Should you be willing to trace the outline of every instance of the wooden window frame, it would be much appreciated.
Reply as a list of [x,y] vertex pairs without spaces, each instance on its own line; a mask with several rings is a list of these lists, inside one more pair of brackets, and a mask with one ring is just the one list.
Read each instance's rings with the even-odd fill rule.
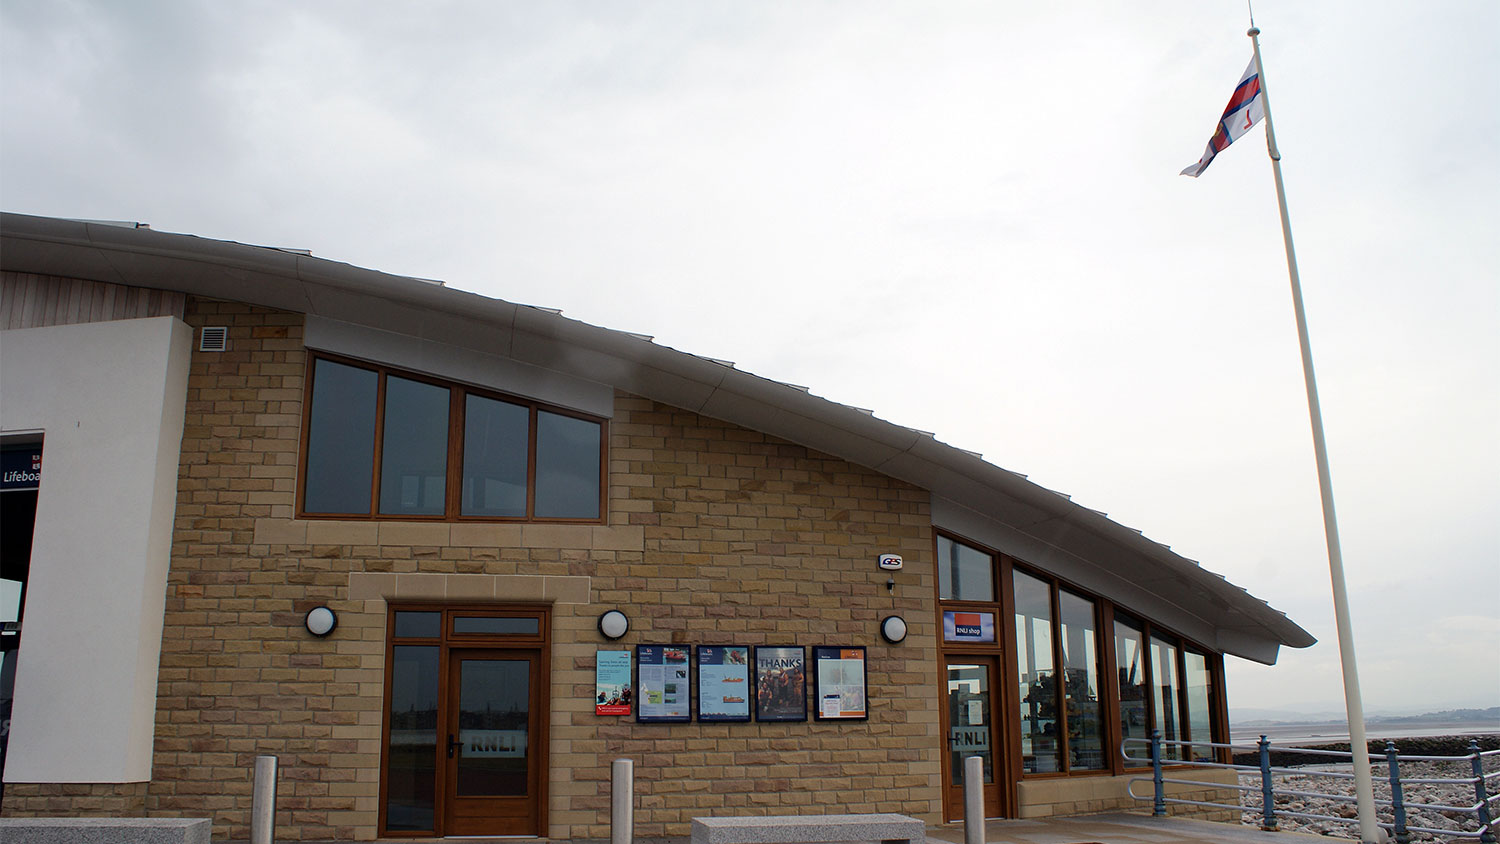
[[[1176,642],[1178,678],[1186,677],[1185,653],[1190,648],[1205,656],[1211,679],[1209,691],[1210,739],[1213,743],[1228,744],[1229,735],[1223,654],[1086,588],[954,532],[934,528],[934,560],[939,536],[988,554],[993,560],[997,593],[995,602],[943,600],[936,576],[934,582],[937,629],[941,631],[944,610],[967,609],[998,612],[996,643],[975,644],[943,642],[939,631],[939,655],[999,654],[1002,673],[1008,675],[993,705],[1003,707],[1005,721],[996,728],[1005,730],[1007,741],[1002,755],[1015,783],[1023,779],[1120,775],[1149,769],[1149,765],[1128,768],[1118,751],[1123,738],[1119,726],[1120,694],[1114,630],[1117,611],[1137,623],[1142,634],[1144,682],[1148,691],[1145,699],[1148,723],[1155,729],[1155,704],[1150,691],[1153,678],[1149,650],[1152,635],[1165,636]],[[1060,596],[1062,588],[1094,603],[1098,640],[1097,656],[1104,722],[1103,731],[1109,763],[1102,769],[1071,771],[1065,744],[1062,748],[1062,772],[1024,773],[1020,753],[1019,680],[1015,641],[1013,572],[1017,569],[1049,584],[1052,613],[1054,665],[1061,671]],[[1179,715],[1186,715],[1186,684],[1184,678],[1176,695]],[[1229,762],[1230,751],[1216,748],[1217,761]],[[1184,721],[1184,741],[1193,741],[1190,726]],[[1192,761],[1168,760],[1167,765],[1190,766]],[[1059,721],[1060,729],[1066,730],[1065,711]]]
[[[386,521],[579,524],[603,524],[607,523],[609,419],[493,390],[471,386],[360,359],[309,350],[298,457],[297,518],[360,521]],[[310,430],[317,365],[321,360],[376,373],[377,378],[374,441],[371,468],[371,497],[368,513],[309,512],[306,508]],[[444,512],[440,514],[388,514],[380,512],[381,481],[384,445],[387,380],[390,376],[448,389],[448,437],[444,476]],[[462,508],[464,437],[467,397],[472,395],[527,408],[526,511],[522,516],[463,515]],[[569,517],[543,517],[535,515],[537,474],[538,418],[540,411],[599,424],[598,517],[587,518]]]

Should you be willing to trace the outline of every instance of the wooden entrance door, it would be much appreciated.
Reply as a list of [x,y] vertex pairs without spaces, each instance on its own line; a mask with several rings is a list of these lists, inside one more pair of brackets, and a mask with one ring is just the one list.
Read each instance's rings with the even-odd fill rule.
[[965,759],[976,755],[983,760],[985,817],[1002,817],[1002,777],[997,776],[1003,769],[1005,757],[998,741],[1002,732],[997,728],[995,713],[1002,697],[998,685],[998,660],[992,656],[964,654],[946,655],[944,676],[946,747],[944,755],[945,809],[947,820],[963,819]]
[[477,835],[540,835],[539,825],[542,766],[540,737],[543,712],[541,691],[540,652],[527,650],[454,649],[449,652],[448,674],[444,834],[452,836]]

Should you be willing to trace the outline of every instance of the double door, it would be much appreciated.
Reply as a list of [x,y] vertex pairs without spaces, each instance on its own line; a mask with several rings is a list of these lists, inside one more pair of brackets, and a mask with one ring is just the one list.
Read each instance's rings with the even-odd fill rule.
[[381,836],[540,836],[545,828],[548,689],[545,610],[442,609],[417,606],[392,609],[387,676],[387,713],[382,771]]

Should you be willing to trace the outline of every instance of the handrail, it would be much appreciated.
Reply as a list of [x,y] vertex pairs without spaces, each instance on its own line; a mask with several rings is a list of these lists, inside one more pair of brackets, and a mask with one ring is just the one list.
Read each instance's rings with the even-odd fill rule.
[[[1396,844],[1408,844],[1411,832],[1431,833],[1454,838],[1476,838],[1485,844],[1495,844],[1500,820],[1492,820],[1490,807],[1500,796],[1487,794],[1487,783],[1500,772],[1484,773],[1483,760],[1500,755],[1500,751],[1481,751],[1472,739],[1467,756],[1401,756],[1391,741],[1386,742],[1386,759],[1392,798],[1374,801],[1377,806],[1390,808],[1392,821],[1377,824],[1393,832]],[[1274,787],[1274,775],[1353,779],[1352,773],[1272,766],[1270,762],[1272,750],[1317,756],[1339,757],[1352,762],[1351,752],[1273,746],[1264,734],[1254,748],[1259,757],[1259,766],[1190,760],[1163,760],[1163,747],[1207,747],[1233,751],[1245,745],[1162,739],[1159,729],[1152,731],[1149,739],[1125,738],[1118,749],[1125,761],[1148,762],[1152,767],[1151,777],[1137,776],[1127,781],[1127,795],[1140,801],[1148,798],[1134,793],[1133,784],[1149,779],[1153,784],[1153,815],[1165,816],[1167,804],[1192,805],[1244,811],[1242,803],[1231,804],[1166,796],[1166,784],[1238,791],[1260,791],[1262,796],[1262,828],[1275,831],[1277,815],[1356,824],[1358,819],[1275,808],[1275,797],[1308,797],[1347,803],[1357,802],[1357,797]],[[1473,785],[1477,802],[1470,806],[1406,802],[1402,796],[1402,784]],[[1164,766],[1213,768],[1260,773],[1260,786],[1223,783],[1163,776]],[[1467,830],[1445,830],[1407,824],[1406,810],[1415,809],[1474,815],[1478,828]],[[1401,777],[1399,763],[1403,761],[1470,763],[1472,776],[1459,778]],[[1148,745],[1149,759],[1130,756],[1129,747],[1132,743]]]

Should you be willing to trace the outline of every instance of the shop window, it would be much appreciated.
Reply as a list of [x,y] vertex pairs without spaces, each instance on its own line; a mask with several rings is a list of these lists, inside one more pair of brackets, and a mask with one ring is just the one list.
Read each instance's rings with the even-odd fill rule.
[[[1184,648],[1183,656],[1184,672],[1183,676],[1185,713],[1183,720],[1187,728],[1187,740],[1195,742],[1212,742],[1212,704],[1214,683],[1208,656],[1191,648]],[[1191,761],[1216,761],[1214,749],[1210,746],[1195,744],[1185,748]]]
[[1062,741],[1057,677],[1054,664],[1051,588],[1048,583],[1016,570],[1013,575],[1016,636],[1016,662],[1018,667],[1021,734],[1022,769],[1029,774],[1063,771],[1061,760]]
[[[1150,739],[1151,721],[1147,698],[1148,685],[1143,631],[1139,623],[1117,614],[1115,620],[1115,663],[1118,676],[1118,696],[1121,739]],[[1129,755],[1140,757],[1145,756],[1145,745],[1132,742],[1127,748]]]
[[989,554],[939,534],[937,538],[937,556],[940,596],[942,600],[990,602],[995,601],[994,576],[994,560]]
[[315,356],[308,404],[301,512],[313,516],[451,519],[598,521],[603,515],[604,421],[364,364]]
[[[1164,742],[1174,742],[1182,739],[1180,714],[1178,704],[1181,686],[1178,672],[1177,649],[1176,643],[1153,633],[1150,639],[1150,651],[1152,686],[1152,702],[1155,719],[1155,726]],[[1181,746],[1164,743],[1162,753],[1163,759],[1180,759],[1184,757]]]
[[1098,638],[1095,605],[1093,601],[1064,590],[1059,594],[1060,626],[1059,640],[1063,655],[1068,764],[1069,771],[1100,770],[1106,767],[1103,727],[1104,722],[1100,692]]

